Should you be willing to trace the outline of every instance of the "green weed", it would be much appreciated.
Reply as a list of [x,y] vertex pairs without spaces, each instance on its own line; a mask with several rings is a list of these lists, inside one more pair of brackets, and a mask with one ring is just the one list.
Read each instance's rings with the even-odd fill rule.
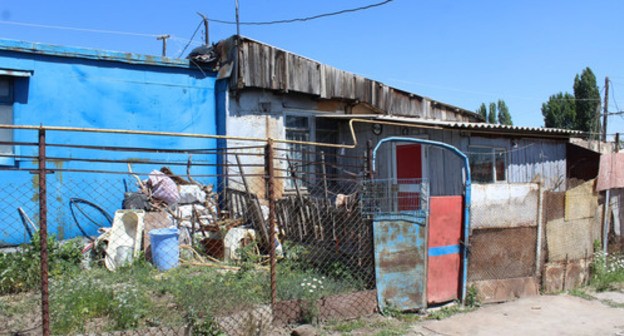
[[[17,252],[5,253],[0,253],[0,295],[26,292],[38,288],[40,284],[40,238],[38,233],[34,235],[30,244],[26,244],[18,248]],[[49,277],[52,278],[65,274],[72,273],[79,271],[82,258],[82,243],[81,239],[74,239],[62,243],[57,240],[54,235],[50,235],[47,240],[48,250],[48,261]]]
[[590,285],[598,291],[604,291],[613,289],[615,284],[624,283],[624,255],[608,255],[601,250],[600,241],[594,241],[594,259],[591,265],[591,278]]
[[329,328],[332,330],[338,332],[351,332],[355,330],[363,328],[367,325],[365,321],[359,319],[357,320],[353,320],[349,321],[339,322]]
[[429,314],[428,319],[440,320],[445,319],[452,316],[462,312],[465,311],[458,305],[450,305],[452,306],[447,306],[440,309]]
[[[239,271],[225,270],[211,267],[181,266],[166,272],[160,272],[142,257],[136,258],[132,264],[118,268],[116,272],[110,272],[98,264],[87,270],[80,270],[82,241],[76,240],[61,244],[51,236],[48,241],[50,248],[50,306],[52,330],[57,334],[113,331],[143,328],[153,326],[187,326],[197,335],[223,335],[217,323],[223,317],[253,309],[270,302],[270,272],[255,266],[256,261],[252,245],[246,250],[240,251],[244,258]],[[294,246],[278,265],[278,299],[283,300],[300,300],[306,308],[303,318],[310,321],[318,321],[319,312],[317,304],[321,298],[364,288],[348,268],[336,263],[329,271],[310,262],[309,250],[302,246]],[[21,292],[33,293],[39,286],[39,257],[38,240],[33,238],[33,243],[20,248],[19,253],[0,254],[0,293],[10,294],[14,297]],[[7,313],[16,311],[4,302],[0,308]],[[36,313],[36,304],[29,308]]]
[[586,292],[582,289],[578,288],[576,288],[569,291],[568,294],[574,296],[587,300],[594,300],[595,298]]
[[401,327],[395,327],[383,330],[378,332],[373,335],[377,336],[401,336],[405,334],[407,330],[408,329],[404,326],[399,326]]
[[410,325],[406,323],[402,323],[399,321],[391,319],[380,321],[373,323],[371,323],[369,327],[376,330],[369,333],[376,336],[393,336],[404,335],[407,331]]
[[478,290],[474,284],[467,288],[467,290],[465,302],[465,306],[469,308],[473,308],[480,307],[481,305],[481,301],[479,295]]

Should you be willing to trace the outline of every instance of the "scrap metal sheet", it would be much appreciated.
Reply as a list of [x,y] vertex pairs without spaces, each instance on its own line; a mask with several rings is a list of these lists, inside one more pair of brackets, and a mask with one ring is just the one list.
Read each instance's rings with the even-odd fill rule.
[[593,190],[594,180],[590,180],[565,192],[565,221],[588,218],[594,218],[598,204],[598,195]]
[[405,311],[424,308],[426,299],[425,291],[426,285],[426,216],[424,212],[417,216],[404,214],[384,215],[376,215],[373,224],[376,280],[378,303],[380,310],[389,307]]

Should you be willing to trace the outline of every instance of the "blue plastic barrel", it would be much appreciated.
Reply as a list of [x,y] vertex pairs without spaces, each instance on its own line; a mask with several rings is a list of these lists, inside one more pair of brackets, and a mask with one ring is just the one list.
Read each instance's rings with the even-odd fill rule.
[[158,269],[162,271],[177,267],[179,263],[179,247],[178,238],[179,232],[177,228],[163,228],[159,229],[154,229],[150,231],[151,248],[152,258],[153,262]]

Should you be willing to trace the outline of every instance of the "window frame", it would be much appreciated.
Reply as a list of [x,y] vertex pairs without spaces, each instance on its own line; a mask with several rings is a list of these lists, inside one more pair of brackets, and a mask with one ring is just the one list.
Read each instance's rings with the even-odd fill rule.
[[[0,95],[0,106],[7,108],[9,115],[8,120],[10,125],[14,125],[15,121],[14,111],[15,95],[15,80],[13,76],[0,75],[0,81],[6,81],[8,84],[8,93],[5,95]],[[16,145],[1,145],[2,147],[11,148],[7,153],[1,152],[0,151],[0,155],[7,155],[5,156],[0,156],[0,166],[11,166],[15,165]],[[10,129],[5,130],[10,136],[6,139],[0,138],[1,141],[14,142],[15,140],[15,130]]]
[[[284,135],[286,140],[307,141],[311,142],[315,141],[315,119],[313,114],[308,113],[284,112],[283,117]],[[288,118],[305,118],[307,122],[307,128],[288,127]],[[288,178],[285,180],[284,187],[284,192],[291,192],[297,190],[290,176],[290,171],[286,160],[286,166]],[[304,150],[305,145],[294,144],[288,143],[288,152],[290,159],[294,159],[292,154],[297,151],[297,148],[293,146],[298,146],[300,150]],[[295,139],[289,139],[289,132],[303,133],[307,131],[307,140]],[[296,183],[300,190],[306,190],[305,181],[296,180]],[[304,162],[309,160],[309,156],[312,153],[302,153],[302,157],[296,159]],[[303,171],[301,167],[297,165],[296,169],[298,172]],[[306,179],[305,175],[302,179]]]
[[[331,128],[326,125],[318,125],[324,123],[319,121],[319,114],[314,112],[284,111],[283,116],[284,135],[285,139],[291,139],[289,132],[307,133],[307,140],[293,139],[292,140],[315,142],[319,141],[319,136],[330,137],[337,143],[340,138],[340,133],[338,129]],[[300,150],[307,151],[302,156],[301,161],[309,163],[315,162],[318,163],[321,159],[321,151],[324,151],[326,155],[326,162],[331,165],[327,168],[327,174],[337,173],[336,148],[315,147],[311,147],[307,145],[287,144],[289,156],[293,158],[292,152],[297,150],[292,147],[297,146]],[[298,180],[298,186],[300,190],[308,191],[306,184],[315,184],[319,182],[321,178],[320,172],[317,165],[309,165],[304,168],[298,167],[297,171],[303,171],[306,175],[303,176],[304,181]],[[288,127],[288,118],[292,117],[297,118],[305,118],[307,121],[307,128]],[[290,193],[296,190],[290,177],[284,182],[284,192]],[[327,141],[324,137],[323,142]],[[287,163],[286,161],[286,168],[288,168]]]
[[[468,148],[469,159],[471,171],[471,177],[472,183],[483,184],[507,183],[508,179],[508,166],[507,149],[502,147],[482,145],[469,145]],[[474,174],[477,170],[473,168],[473,157],[474,155],[490,156],[489,161],[492,167],[490,173],[490,181],[476,180]],[[502,171],[497,171],[497,155],[503,158],[503,167]],[[489,150],[489,152],[478,153],[474,152],[477,150]],[[499,173],[503,173],[503,179],[498,178]]]

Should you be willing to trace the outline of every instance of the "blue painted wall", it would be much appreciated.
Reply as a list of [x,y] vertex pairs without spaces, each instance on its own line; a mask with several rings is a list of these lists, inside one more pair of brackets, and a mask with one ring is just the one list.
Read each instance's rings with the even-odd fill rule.
[[[32,72],[31,78],[14,77],[15,101],[13,108],[14,124],[141,130],[209,134],[217,134],[224,129],[216,124],[224,119],[217,116],[216,78],[214,74],[199,69],[183,60],[86,49],[61,47],[6,40],[0,40],[0,70],[5,69]],[[84,198],[99,204],[112,214],[122,200],[126,175],[58,172],[48,175],[50,232],[66,239],[80,234],[69,214],[68,201],[70,197]],[[37,218],[36,175],[23,171],[0,170],[0,199],[6,200],[0,207],[0,245],[11,245],[27,241],[26,233],[17,215],[17,207],[22,206],[31,217]],[[63,132],[48,132],[47,143],[182,149],[215,149],[217,140],[209,139]],[[47,147],[47,155],[52,158],[89,158],[122,160],[131,159],[153,159],[184,163],[187,155],[100,151],[54,147]],[[128,167],[124,164],[83,162],[67,160],[52,160],[47,166],[52,169],[89,169],[125,172]],[[36,167],[36,160],[27,158],[0,158],[3,168],[11,167],[25,169]],[[193,167],[192,173],[206,175],[203,181],[215,182],[216,166]],[[37,142],[37,133],[32,131],[14,131],[15,142]],[[24,156],[37,156],[37,148],[30,146],[16,146],[15,153]],[[193,155],[194,163],[217,163],[214,155]],[[144,174],[163,165],[136,165],[133,170]],[[175,173],[185,175],[186,166],[171,166]]]

